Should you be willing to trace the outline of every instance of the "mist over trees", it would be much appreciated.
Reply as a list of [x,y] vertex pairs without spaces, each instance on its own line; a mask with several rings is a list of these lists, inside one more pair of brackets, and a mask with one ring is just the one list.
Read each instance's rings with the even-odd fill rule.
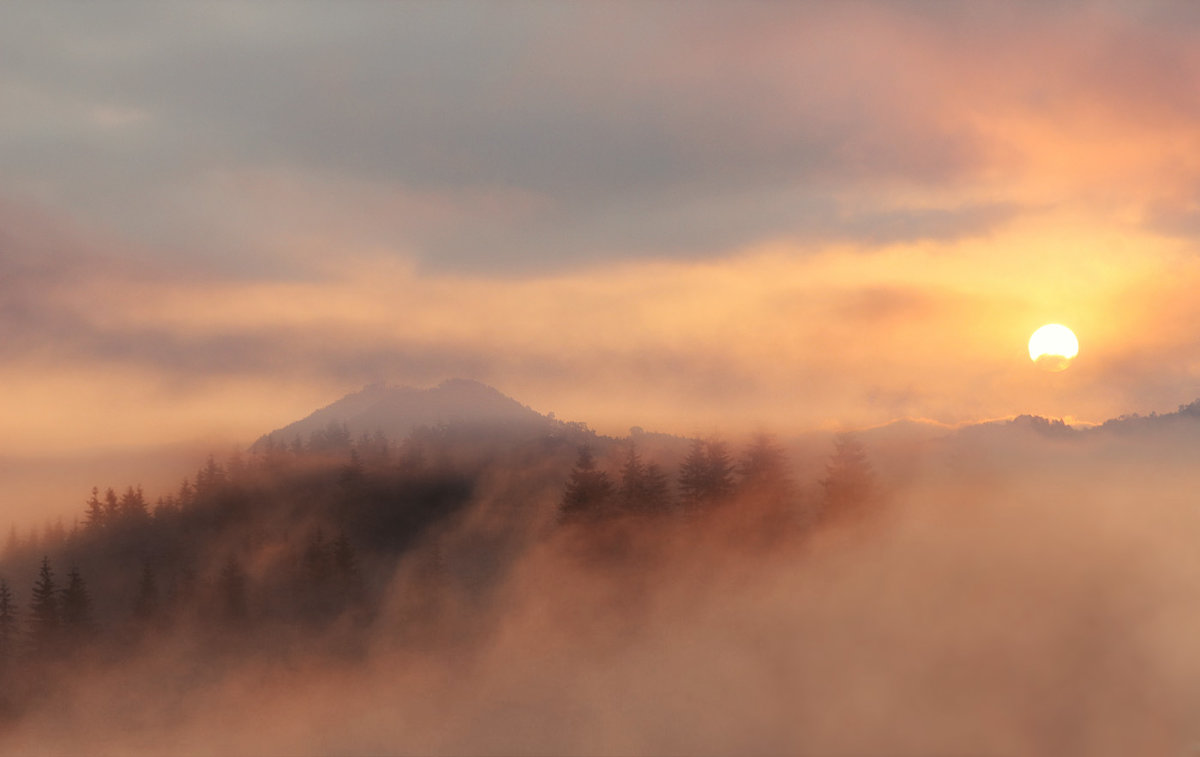
[[[426,561],[424,592],[456,580],[478,590],[500,579],[512,540],[534,538],[564,527],[590,529],[629,518],[646,519],[648,534],[722,508],[767,509],[798,535],[814,502],[805,502],[791,480],[786,452],[768,435],[753,437],[737,459],[726,442],[715,438],[691,441],[669,438],[662,462],[638,446],[648,435],[619,440],[599,436],[579,424],[560,424],[550,433],[506,437],[494,427],[485,435],[468,426],[419,427],[398,443],[379,432],[354,436],[344,424],[332,422],[302,438],[265,437],[248,453],[236,453],[223,462],[212,454],[174,489],[149,498],[139,485],[93,487],[69,529],[60,520],[21,538],[14,527],[0,560],[0,657],[10,671],[30,672],[87,651],[109,657],[136,654],[144,639],[186,633],[216,642],[225,635],[272,634],[282,627],[319,640],[323,629],[339,627],[341,644],[364,635],[377,619],[396,572],[413,560]],[[497,479],[524,482],[505,486],[515,509],[558,490],[554,509],[511,510],[510,523],[467,548],[440,540]],[[838,507],[851,507],[853,470],[838,462],[841,446],[830,464],[839,468]]]
[[[1112,439],[1021,420],[917,441],[873,432],[783,440],[769,434],[691,439],[641,432],[611,439],[574,423],[514,431],[452,424],[420,427],[399,440],[330,423],[304,437],[267,436],[248,451],[204,460],[169,491],[146,491],[133,482],[102,482],[80,497],[77,517],[10,531],[0,558],[0,747],[45,741],[58,712],[105,712],[88,727],[125,746],[135,729],[150,729],[143,754],[163,749],[184,726],[208,733],[214,714],[246,709],[247,722],[224,748],[245,753],[528,752],[580,753],[597,740],[613,753],[695,752],[711,742],[718,751],[850,751],[920,753],[966,744],[953,728],[957,718],[985,730],[1005,721],[986,706],[993,695],[1018,719],[1008,753],[1098,753],[1043,725],[1016,695],[1047,686],[1033,666],[995,666],[994,661],[1030,648],[1042,667],[1069,658],[1062,641],[1082,634],[1107,656],[1125,659],[1085,618],[1134,601],[1118,579],[1088,579],[1128,550],[1103,524],[1115,522],[1112,507],[1095,494],[1081,523],[1078,505],[1059,495],[1045,512],[1033,508],[1056,479],[1052,462],[1089,466]],[[875,724],[891,741],[827,725],[843,718],[871,721],[874,695],[915,724],[945,711],[933,730]],[[338,729],[362,707],[412,714],[377,738]],[[1108,667],[1105,657],[1073,673],[1095,690],[1108,691],[1125,662]],[[248,723],[261,705],[288,725],[260,743]],[[1140,453],[1158,467],[1184,453],[1164,444]],[[1014,466],[1027,471],[1033,495],[1012,493]],[[671,730],[670,707],[682,708],[695,730]],[[1049,618],[997,631],[996,617]],[[130,679],[133,685],[135,706],[110,699]],[[762,718],[781,702],[790,703],[787,719]],[[304,741],[323,728],[336,742]],[[473,722],[460,740],[450,723]],[[1089,715],[1067,715],[1077,732]],[[555,727],[554,722],[580,723],[594,730]]]

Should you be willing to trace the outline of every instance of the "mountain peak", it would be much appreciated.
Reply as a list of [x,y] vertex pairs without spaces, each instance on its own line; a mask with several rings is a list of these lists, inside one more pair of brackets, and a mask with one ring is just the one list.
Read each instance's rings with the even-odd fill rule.
[[418,388],[406,386],[389,386],[384,383],[370,384],[295,422],[266,435],[280,441],[289,441],[297,437],[303,438],[332,424],[344,424],[353,435],[379,431],[395,439],[405,438],[414,428],[425,426],[453,425],[547,431],[557,423],[490,386],[472,379],[451,378],[431,388]]

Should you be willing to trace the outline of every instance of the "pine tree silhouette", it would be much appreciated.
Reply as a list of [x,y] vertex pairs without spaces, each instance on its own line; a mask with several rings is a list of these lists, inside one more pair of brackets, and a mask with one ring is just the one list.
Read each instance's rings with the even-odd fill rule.
[[621,508],[627,511],[641,513],[652,513],[665,511],[669,504],[669,482],[667,476],[656,463],[644,463],[635,446],[631,443],[626,461],[621,470],[621,482],[618,492]]
[[53,651],[58,641],[60,626],[60,612],[58,590],[47,556],[44,556],[38,575],[33,587],[30,608],[29,628],[31,652],[38,657],[47,655]]
[[586,516],[597,516],[603,514],[614,494],[614,488],[606,473],[597,469],[590,447],[586,446],[580,447],[578,459],[569,479],[560,506],[560,512],[564,518],[571,519]]
[[695,440],[680,469],[679,486],[681,502],[687,510],[692,510],[723,502],[728,499],[734,490],[733,472],[734,466],[725,443],[715,439]]
[[67,584],[62,590],[59,606],[61,627],[65,636],[70,640],[77,643],[86,639],[93,630],[92,607],[91,596],[77,567],[72,566],[68,572]]

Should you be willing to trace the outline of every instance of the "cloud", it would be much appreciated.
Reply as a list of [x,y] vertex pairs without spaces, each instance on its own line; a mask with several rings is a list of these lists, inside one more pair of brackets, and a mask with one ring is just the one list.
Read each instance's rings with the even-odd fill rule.
[[[992,32],[972,14],[908,13],[867,3],[850,9],[760,6],[737,14],[712,4],[688,10],[611,3],[600,8],[523,6],[500,15],[483,5],[357,5],[333,15],[317,5],[296,9],[285,20],[263,10],[223,5],[142,14],[120,4],[112,12],[15,9],[4,43],[9,59],[0,94],[19,119],[0,138],[7,189],[114,227],[168,255],[185,254],[219,269],[241,271],[250,257],[274,271],[305,265],[275,245],[295,218],[313,235],[367,237],[432,269],[492,272],[515,266],[528,272],[644,257],[713,257],[759,241],[796,236],[848,239],[874,244],[975,233],[1018,213],[1024,202],[986,178],[997,170],[996,140],[967,111],[993,107],[976,89],[977,78],[1017,99],[1029,82],[999,74],[952,40],[963,30],[989,52],[1001,51],[1019,31]],[[429,225],[419,210],[429,205],[451,220]],[[905,198],[968,187],[968,196]],[[481,196],[500,204],[482,209]]]

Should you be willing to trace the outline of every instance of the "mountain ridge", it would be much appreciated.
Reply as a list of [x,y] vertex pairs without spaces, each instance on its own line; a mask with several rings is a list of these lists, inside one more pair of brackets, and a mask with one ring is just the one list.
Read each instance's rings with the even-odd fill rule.
[[[445,426],[504,429],[526,435],[548,434],[567,429],[581,430],[587,427],[585,422],[564,422],[549,414],[543,414],[491,386],[473,379],[451,378],[429,388],[374,383],[344,396],[298,420],[262,435],[250,448],[256,449],[269,440],[284,444],[336,425],[344,425],[352,435],[382,433],[397,440],[417,428]],[[1007,418],[956,425],[949,425],[922,419],[902,418],[880,425],[851,431],[865,441],[877,440],[884,443],[927,442],[940,438],[967,437],[1026,430],[1042,436],[1063,439],[1085,439],[1110,434],[1137,435],[1193,422],[1200,434],[1200,398],[1169,413],[1124,414],[1090,426],[1074,426],[1059,419],[1026,413]],[[630,432],[645,439],[661,436],[677,437],[636,427]]]
[[473,379],[453,378],[444,381],[434,387],[424,389],[407,386],[390,386],[384,383],[371,384],[312,412],[307,416],[264,435],[252,445],[254,449],[270,440],[286,443],[298,437],[303,439],[332,425],[343,425],[353,435],[383,433],[394,438],[402,438],[416,428],[449,425],[493,428],[499,427],[530,432],[549,432],[566,425],[549,415],[543,415],[494,388]]

